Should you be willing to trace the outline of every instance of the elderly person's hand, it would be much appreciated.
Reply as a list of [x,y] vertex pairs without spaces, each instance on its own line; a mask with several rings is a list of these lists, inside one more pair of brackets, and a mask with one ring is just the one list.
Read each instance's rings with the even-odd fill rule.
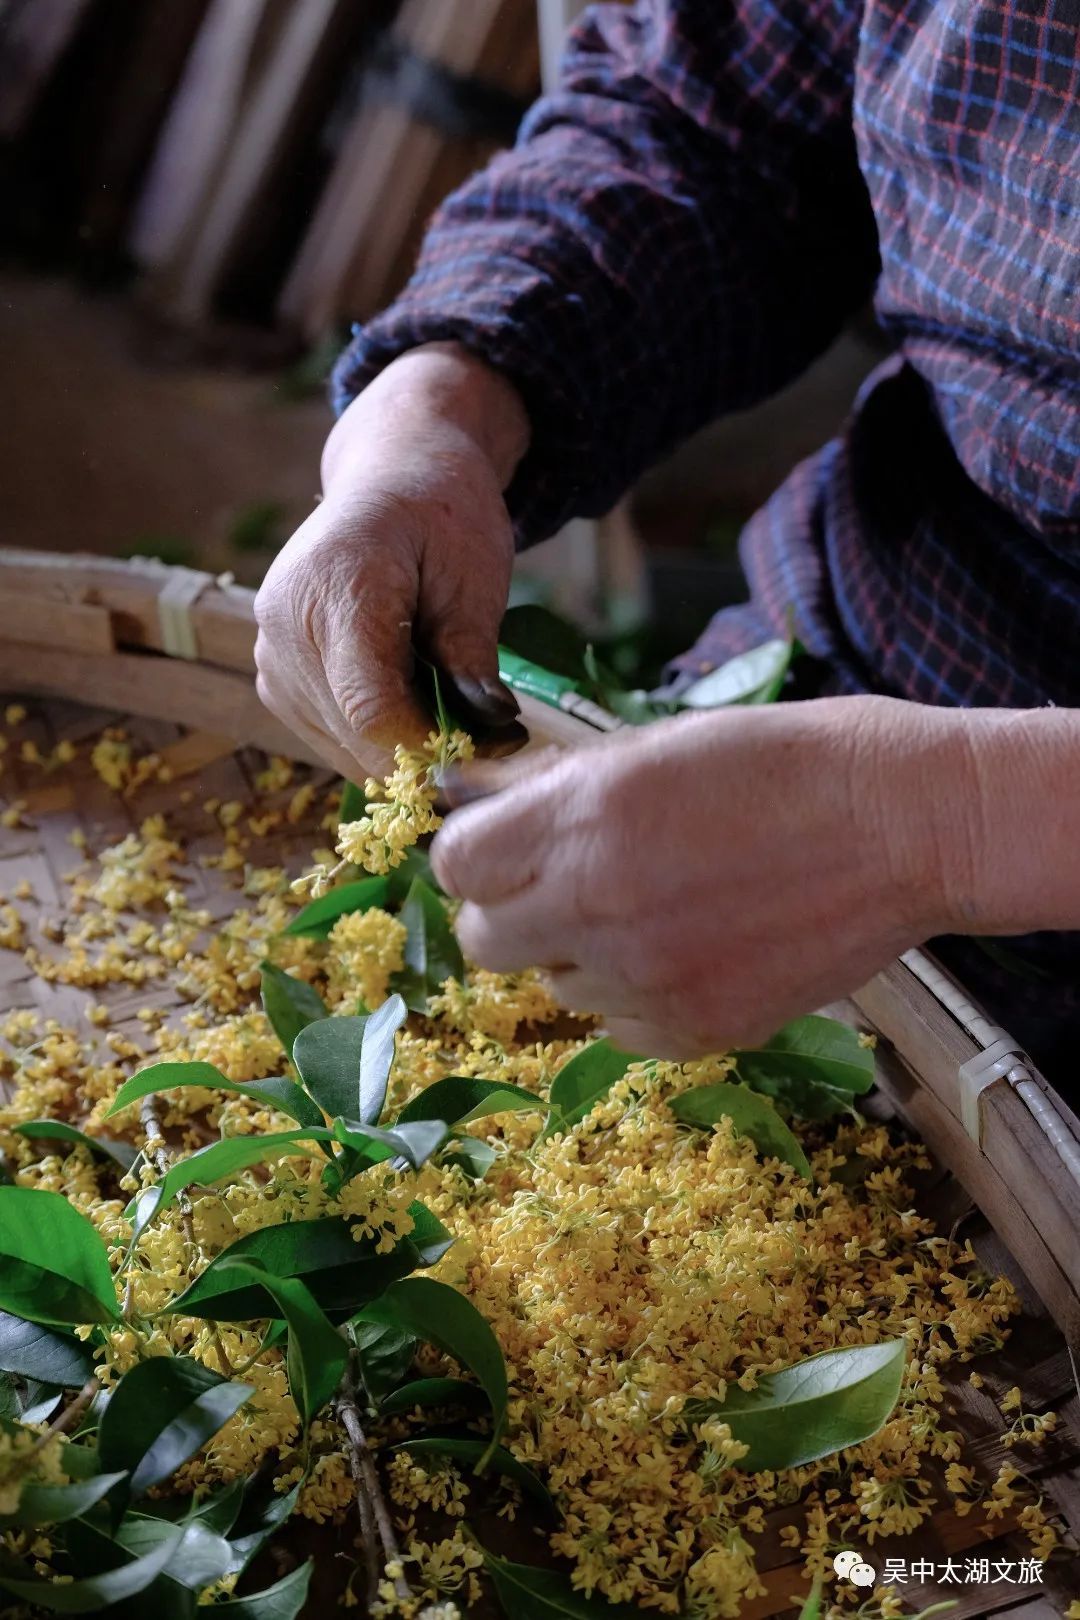
[[[673,719],[538,764],[473,767],[488,786],[511,785],[452,814],[433,845],[434,872],[448,892],[464,900],[456,926],[465,954],[484,967],[506,971],[545,966],[563,1005],[599,1013],[619,1046],[648,1055],[685,1057],[765,1039],[783,1023],[857,988],[899,952],[941,931],[1005,931],[1011,919],[994,909],[1002,882],[984,875],[982,857],[997,871],[1003,851],[985,843],[980,753],[987,738],[1020,771],[1023,763],[1002,714],[969,714],[868,696],[729,710]],[[1010,853],[1017,882],[1035,894],[1036,847],[1025,857]],[[1010,772],[1002,767],[996,781],[1004,804]]]
[[480,723],[496,727],[515,718],[517,702],[498,680],[497,630],[506,605],[513,553],[511,527],[502,494],[528,441],[529,429],[523,405],[511,383],[453,343],[416,348],[395,361],[351,403],[329,437],[323,459],[324,499],[276,558],[256,599],[258,690],[265,705],[347,778],[387,774],[395,743],[420,743],[431,728],[412,686],[414,648],[446,674],[464,708]]

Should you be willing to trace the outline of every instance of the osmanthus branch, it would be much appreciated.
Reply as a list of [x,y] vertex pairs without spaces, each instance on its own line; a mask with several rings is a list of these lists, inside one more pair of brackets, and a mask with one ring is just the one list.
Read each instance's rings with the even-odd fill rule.
[[56,1436],[69,1432],[77,1425],[102,1387],[96,1376],[90,1376],[73,1399],[38,1438],[33,1445],[20,1459],[20,1464],[24,1466],[44,1450]]
[[[370,1606],[376,1596],[382,1566],[400,1560],[400,1553],[389,1509],[384,1496],[373,1457],[363,1429],[353,1366],[354,1356],[350,1355],[335,1401],[335,1410],[345,1430],[350,1469],[356,1488],[368,1583],[367,1598]],[[412,1594],[403,1576],[397,1575],[393,1582],[396,1594],[400,1599],[408,1599]]]
[[[173,1162],[166,1142],[156,1094],[149,1094],[141,1099],[139,1113],[146,1140],[145,1153],[163,1179],[168,1173]],[[192,1253],[197,1248],[191,1204],[186,1191],[180,1191],[177,1197],[185,1239]],[[223,1343],[218,1326],[215,1322],[211,1327],[211,1340],[222,1371],[227,1378],[235,1377],[235,1371]],[[125,1296],[124,1313],[129,1314],[133,1284],[133,1275],[129,1275]]]

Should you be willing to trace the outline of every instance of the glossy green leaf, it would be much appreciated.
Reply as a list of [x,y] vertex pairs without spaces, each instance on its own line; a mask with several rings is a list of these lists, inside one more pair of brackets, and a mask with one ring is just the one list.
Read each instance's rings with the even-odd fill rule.
[[797,1139],[781,1118],[769,1100],[744,1086],[724,1083],[692,1088],[669,1101],[670,1110],[681,1122],[704,1128],[712,1127],[725,1117],[730,1118],[737,1133],[749,1137],[762,1154],[788,1164],[808,1180],[812,1179],[811,1167]]
[[641,1620],[645,1612],[632,1605],[610,1603],[598,1596],[587,1596],[572,1586],[566,1577],[551,1570],[512,1563],[485,1552],[485,1567],[508,1620]]
[[106,1322],[119,1317],[112,1275],[104,1242],[91,1222],[61,1194],[36,1188],[0,1185],[0,1308],[24,1319],[49,1325]]
[[508,1083],[458,1076],[448,1076],[427,1086],[407,1103],[397,1117],[397,1124],[418,1120],[443,1120],[449,1126],[465,1125],[489,1116],[512,1111],[541,1111],[545,1105],[539,1097],[523,1088]]
[[466,1135],[453,1140],[448,1150],[443,1154],[442,1163],[447,1166],[454,1166],[475,1181],[483,1180],[497,1158],[496,1150],[490,1143],[481,1139]]
[[400,990],[410,1007],[422,1011],[426,1009],[426,998],[439,990],[448,977],[462,982],[465,972],[464,958],[450,924],[446,907],[433,888],[420,876],[413,881],[400,912],[400,920],[407,928],[404,952],[405,964],[400,983],[394,982],[393,987]]
[[[379,1255],[372,1240],[356,1241],[353,1236],[353,1223],[340,1216],[293,1222],[251,1231],[224,1250],[167,1309],[169,1314],[191,1315],[211,1320],[238,1321],[276,1317],[277,1304],[260,1284],[238,1280],[235,1268],[225,1264],[227,1258],[259,1261],[277,1277],[301,1277],[323,1311],[354,1311],[380,1293],[388,1284],[402,1278],[421,1265],[432,1263],[412,1237],[401,1239],[389,1253]],[[432,1239],[432,1250],[438,1247],[438,1239]]]
[[228,1574],[241,1574],[277,1529],[289,1520],[297,1504],[303,1485],[302,1479],[285,1492],[274,1490],[273,1471],[265,1465],[245,1482],[240,1510],[228,1534],[233,1554]]
[[739,1078],[755,1088],[769,1093],[771,1085],[777,1081],[792,1084],[807,1081],[852,1094],[863,1094],[871,1088],[874,1078],[874,1058],[872,1050],[861,1045],[856,1031],[839,1021],[818,1015],[812,1015],[789,1023],[760,1048],[733,1050]]
[[684,1413],[691,1422],[713,1415],[730,1425],[733,1437],[751,1448],[734,1466],[746,1473],[799,1467],[868,1439],[885,1423],[898,1399],[907,1353],[906,1340],[898,1339],[874,1345],[846,1347],[820,1353],[759,1379],[756,1388],[747,1392],[732,1384],[723,1401],[689,1403]]
[[189,1087],[222,1090],[244,1096],[289,1115],[301,1125],[319,1125],[323,1123],[322,1113],[300,1087],[290,1080],[276,1077],[246,1084],[237,1083],[228,1079],[212,1064],[201,1062],[162,1062],[140,1070],[120,1087],[106,1118],[148,1095]]
[[332,1133],[339,1142],[356,1150],[360,1156],[362,1167],[394,1155],[411,1168],[418,1168],[440,1148],[448,1138],[448,1129],[442,1120],[420,1120],[386,1128],[356,1124],[348,1120],[335,1120]]
[[307,982],[285,972],[268,961],[260,963],[262,1006],[287,1056],[291,1056],[297,1035],[310,1024],[328,1017],[329,1011],[318,992]]
[[451,1377],[432,1377],[416,1379],[391,1389],[379,1402],[380,1413],[384,1416],[410,1413],[417,1408],[422,1409],[461,1406],[471,1408],[488,1404],[484,1393],[477,1384]]
[[37,1119],[14,1126],[16,1132],[29,1138],[63,1142],[75,1146],[83,1146],[96,1158],[114,1162],[126,1173],[138,1155],[138,1150],[130,1144],[105,1138],[95,1138],[64,1122],[46,1119]]
[[352,1329],[363,1385],[372,1402],[378,1403],[406,1376],[412,1364],[418,1341],[416,1336],[404,1329],[379,1323],[356,1323]]
[[91,1347],[75,1337],[5,1312],[0,1312],[0,1370],[34,1378],[63,1387],[78,1387],[86,1382],[93,1370],[94,1360]]
[[487,1449],[492,1451],[505,1425],[508,1387],[505,1361],[497,1339],[483,1316],[464,1295],[448,1285],[426,1278],[412,1278],[391,1285],[381,1296],[358,1313],[358,1321],[378,1322],[403,1328],[444,1351],[476,1376],[491,1403],[495,1428]]
[[349,1349],[343,1337],[337,1332],[302,1281],[294,1277],[274,1277],[262,1264],[235,1259],[224,1261],[224,1270],[231,1269],[252,1279],[273,1299],[281,1318],[288,1324],[287,1373],[290,1392],[305,1429],[335,1394],[348,1361]]
[[585,1117],[634,1063],[642,1061],[639,1057],[620,1051],[606,1038],[589,1043],[560,1069],[551,1084],[549,1095],[550,1116],[541,1136],[566,1130]]
[[282,1157],[309,1155],[313,1148],[302,1145],[330,1141],[332,1132],[325,1125],[259,1135],[229,1137],[212,1143],[175,1162],[160,1182],[136,1199],[132,1230],[132,1242],[136,1241],[151,1220],[160,1215],[181,1192],[193,1185],[210,1185],[255,1164]]
[[703,709],[734,705],[747,705],[774,701],[782,688],[795,650],[795,643],[787,639],[776,638],[741,653],[695,682],[680,694],[680,702],[685,707]]
[[377,1125],[382,1112],[395,1053],[397,1033],[408,1017],[408,1009],[401,995],[392,994],[367,1018],[362,1034],[359,1071],[359,1122],[364,1125]]
[[63,1388],[29,1378],[26,1382],[22,1400],[21,1421],[27,1424],[47,1422],[53,1415],[63,1398]]
[[143,1592],[160,1575],[175,1553],[184,1535],[183,1526],[171,1526],[171,1532],[147,1555],[102,1573],[68,1582],[55,1582],[30,1575],[27,1566],[5,1554],[0,1557],[0,1586],[20,1600],[46,1612],[76,1614],[97,1613]]
[[315,1562],[311,1559],[274,1584],[255,1593],[214,1605],[215,1620],[219,1614],[229,1620],[296,1620],[304,1608]]
[[516,1483],[526,1495],[548,1512],[554,1512],[554,1502],[548,1490],[537,1474],[502,1446],[492,1446],[484,1439],[473,1436],[445,1435],[426,1435],[399,1443],[394,1449],[419,1457],[440,1456],[475,1467],[482,1464]]
[[436,895],[443,895],[432,873],[430,858],[427,851],[416,845],[406,851],[404,860],[389,873],[387,902],[388,906],[400,907],[406,898],[413,883],[417,878],[421,878]]
[[307,1091],[329,1117],[358,1118],[360,1113],[360,1063],[364,1031],[369,1015],[350,1015],[323,1019],[309,1024],[298,1036],[293,1049],[293,1061]]
[[63,1485],[28,1484],[22,1490],[17,1511],[0,1517],[0,1529],[40,1527],[65,1523],[84,1514],[127,1475],[122,1471],[94,1475],[87,1479]]
[[[221,1578],[229,1568],[233,1551],[225,1538],[198,1520],[185,1522],[184,1535],[161,1575],[196,1593]],[[160,1519],[129,1514],[116,1532],[115,1542],[137,1557],[144,1556],[160,1545],[173,1526]]]
[[184,1515],[184,1522],[190,1522],[195,1519],[221,1535],[228,1536],[234,1525],[242,1507],[246,1480],[242,1477],[237,1477],[233,1481],[207,1496],[187,1504],[188,1510]]
[[326,938],[340,917],[384,906],[388,896],[388,879],[383,876],[371,876],[357,881],[343,884],[312,901],[297,914],[283,931],[285,935]]
[[254,1392],[251,1386],[225,1380],[190,1357],[158,1357],[135,1364],[119,1381],[102,1415],[98,1437],[98,1454],[103,1468],[130,1472],[132,1493],[141,1494],[165,1480],[202,1447]]

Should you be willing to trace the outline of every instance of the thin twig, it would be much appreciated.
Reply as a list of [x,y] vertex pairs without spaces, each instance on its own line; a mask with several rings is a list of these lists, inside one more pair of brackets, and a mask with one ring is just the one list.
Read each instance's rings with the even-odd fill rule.
[[[336,1402],[336,1410],[346,1431],[350,1469],[357,1488],[357,1497],[368,1577],[368,1602],[376,1595],[381,1565],[399,1562],[401,1557],[391,1517],[362,1424],[351,1364],[346,1370]],[[408,1599],[412,1594],[403,1576],[397,1574],[394,1578],[395,1593],[400,1599]],[[380,1562],[376,1537],[382,1548],[382,1558]]]
[[61,1412],[28,1450],[19,1457],[18,1462],[21,1469],[45,1449],[56,1436],[67,1432],[76,1425],[88,1409],[96,1395],[102,1387],[95,1376],[91,1376],[68,1406]]
[[[172,1159],[164,1136],[164,1132],[155,1094],[144,1096],[140,1104],[140,1118],[146,1138],[146,1153],[163,1179],[172,1167]],[[194,1254],[196,1243],[191,1202],[184,1190],[176,1196],[184,1235],[190,1251]],[[215,1322],[211,1327],[211,1341],[223,1373],[231,1379],[236,1373],[223,1344],[218,1326]],[[132,1284],[130,1277],[123,1307],[126,1315],[129,1308]]]

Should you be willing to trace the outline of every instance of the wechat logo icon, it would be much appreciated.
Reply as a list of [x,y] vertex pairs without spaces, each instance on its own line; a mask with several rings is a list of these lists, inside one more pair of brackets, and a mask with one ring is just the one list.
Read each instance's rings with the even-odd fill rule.
[[838,1578],[850,1580],[856,1586],[866,1588],[872,1587],[876,1578],[876,1573],[873,1567],[864,1561],[861,1554],[852,1550],[844,1550],[833,1557],[833,1568]]

